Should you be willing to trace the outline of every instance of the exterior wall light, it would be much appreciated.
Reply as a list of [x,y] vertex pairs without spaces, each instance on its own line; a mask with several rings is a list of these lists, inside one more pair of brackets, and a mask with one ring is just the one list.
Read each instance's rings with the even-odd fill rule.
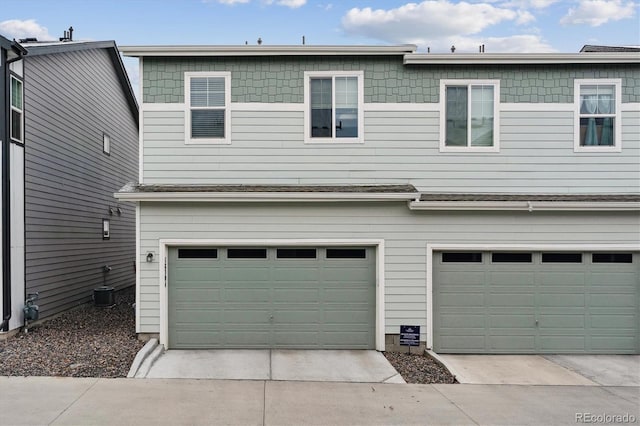
[[146,256],[146,261],[149,263],[153,262],[154,254],[153,252],[148,252]]

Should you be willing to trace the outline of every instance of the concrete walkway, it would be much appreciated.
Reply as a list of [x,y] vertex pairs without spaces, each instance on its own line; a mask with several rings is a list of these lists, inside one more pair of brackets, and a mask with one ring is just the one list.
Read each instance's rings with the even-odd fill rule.
[[538,385],[587,386],[640,386],[640,356],[636,355],[552,355],[548,356],[534,355],[465,355],[435,354],[429,353],[443,363],[461,384],[493,384]]
[[472,385],[422,385],[261,381],[196,380],[178,379],[93,379],[30,377],[0,377],[0,425],[70,424],[81,425],[125,425],[129,424],[190,425],[238,424],[245,425],[353,425],[392,424],[413,425],[444,424],[537,425],[541,424],[574,425],[584,419],[606,415],[610,423],[615,422],[614,415],[631,423],[640,421],[640,387]]
[[169,350],[161,354],[146,368],[142,367],[134,377],[141,378],[176,378],[199,379],[264,380],[307,381],[377,383],[406,383],[381,352],[364,350]]

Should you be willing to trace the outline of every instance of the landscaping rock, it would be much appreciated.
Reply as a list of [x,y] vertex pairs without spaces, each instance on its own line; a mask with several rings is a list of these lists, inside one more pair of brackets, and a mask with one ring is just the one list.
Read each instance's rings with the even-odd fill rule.
[[144,344],[138,340],[135,331],[134,292],[132,288],[115,293],[115,305],[111,307],[96,307],[91,304],[85,304],[29,328],[28,333],[22,332],[4,341],[0,341],[0,375],[9,376],[56,376],[79,377],[99,377],[110,378],[127,376],[130,366],[136,354]]
[[446,384],[457,383],[454,376],[442,365],[431,357],[425,354],[414,354],[394,352],[385,352],[384,355],[393,366],[400,374],[407,383],[420,384]]

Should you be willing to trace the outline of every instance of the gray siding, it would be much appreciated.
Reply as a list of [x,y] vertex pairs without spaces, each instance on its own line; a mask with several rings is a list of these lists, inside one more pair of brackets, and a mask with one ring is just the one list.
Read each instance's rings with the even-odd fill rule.
[[493,213],[417,212],[408,210],[406,203],[349,204],[325,203],[273,204],[256,203],[234,204],[200,203],[141,203],[141,256],[138,260],[141,268],[139,310],[139,333],[158,333],[160,319],[159,294],[160,282],[158,262],[146,263],[143,258],[148,251],[157,253],[160,239],[385,239],[385,309],[386,333],[398,333],[398,326],[406,323],[426,326],[426,242],[497,244],[502,243],[525,244],[637,244],[640,219],[636,212],[624,213]]
[[232,145],[184,145],[184,111],[144,111],[144,183],[223,184],[342,184],[409,183],[424,191],[484,192],[621,193],[636,193],[640,179],[640,118],[636,112],[622,112],[622,153],[574,153],[573,113],[569,111],[501,111],[500,116],[500,153],[439,153],[439,113],[435,111],[364,111],[364,143],[360,145],[319,144],[305,144],[303,140],[303,111],[232,111]]
[[511,66],[507,65],[461,66],[404,66],[401,57],[333,57],[329,58],[307,57],[272,58],[267,57],[219,58],[188,57],[170,58],[155,58],[145,57],[143,61],[143,102],[168,103],[184,103],[184,71],[232,71],[232,102],[303,103],[303,71],[364,70],[364,94],[365,102],[393,103],[398,102],[422,103],[438,102],[440,79],[501,79],[500,102],[567,103],[573,101],[573,80],[577,78],[622,78],[622,102],[640,102],[640,92],[636,89],[640,84],[640,76],[636,65],[601,65],[596,68],[592,65],[527,65]]
[[[26,292],[40,292],[41,317],[46,317],[90,300],[93,288],[105,284],[119,289],[135,284],[135,205],[121,202],[122,215],[109,216],[109,208],[119,205],[113,194],[127,182],[137,180],[138,160],[138,145],[137,126],[107,51],[102,48],[82,51],[29,57],[25,64],[25,83],[26,178]],[[102,240],[102,218],[111,220],[111,240]],[[103,154],[103,131],[111,138],[111,156]],[[112,271],[105,275],[102,271],[104,265],[112,266]]]

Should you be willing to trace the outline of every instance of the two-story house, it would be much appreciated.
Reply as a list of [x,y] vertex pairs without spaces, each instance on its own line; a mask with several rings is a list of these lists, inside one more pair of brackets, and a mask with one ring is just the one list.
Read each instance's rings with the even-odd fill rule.
[[24,191],[24,148],[23,144],[24,126],[23,79],[23,60],[26,50],[18,43],[0,36],[0,134],[1,150],[0,154],[1,180],[0,204],[2,208],[2,217],[0,227],[0,286],[0,333],[21,325],[21,318],[13,316],[13,312],[21,310],[24,299],[24,285],[12,285],[13,282],[22,282],[24,274],[24,219],[23,195]]
[[3,275],[3,320],[1,332],[18,330],[24,323],[23,309],[27,295],[38,293],[39,318],[44,319],[91,300],[95,288],[105,285],[119,290],[133,285],[135,274],[135,210],[132,203],[117,203],[112,193],[138,175],[138,106],[117,47],[113,41],[72,41],[71,30],[62,39],[54,41],[23,40],[19,45],[25,56],[5,67],[5,92],[11,91],[11,102],[6,109],[11,128],[3,128]]
[[166,348],[264,348],[397,349],[400,325],[419,325],[422,344],[441,353],[640,353],[640,71],[638,53],[616,52],[557,54],[422,54],[413,46],[260,46],[131,46],[120,49],[126,55],[140,58],[141,94],[139,179],[116,193],[117,199],[137,202],[137,333],[158,336]]

